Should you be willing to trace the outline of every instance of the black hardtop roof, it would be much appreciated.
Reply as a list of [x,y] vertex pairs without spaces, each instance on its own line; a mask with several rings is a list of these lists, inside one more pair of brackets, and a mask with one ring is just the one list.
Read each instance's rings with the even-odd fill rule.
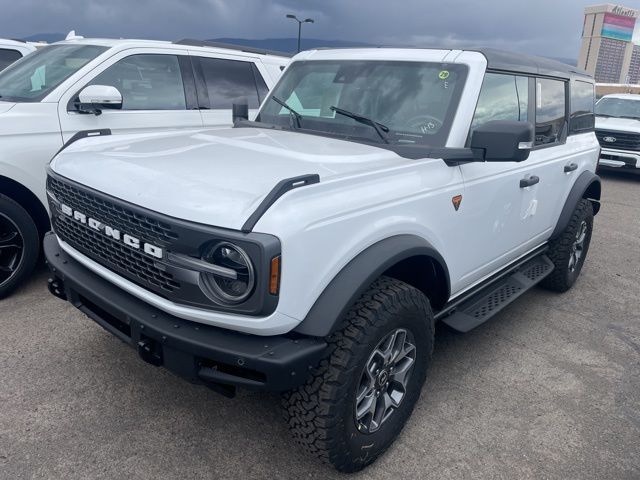
[[340,50],[378,48],[401,49],[420,49],[455,50],[477,52],[483,54],[487,60],[488,65],[487,68],[493,70],[534,75],[555,77],[567,79],[574,78],[580,78],[586,81],[593,81],[592,75],[585,71],[574,66],[553,59],[492,48],[477,48],[445,47],[391,46],[379,46],[375,47],[322,47],[311,50]]
[[517,53],[490,48],[480,48],[478,49],[468,49],[468,51],[475,51],[483,54],[487,60],[488,64],[488,69],[493,70],[506,71],[536,75],[566,78],[564,79],[580,77],[586,80],[592,79],[592,76],[587,72],[576,67],[559,61],[547,58]]
[[172,43],[179,45],[202,47],[213,47],[234,50],[262,55],[270,55],[290,58],[294,55],[292,53],[263,49],[247,46],[202,40],[188,39],[181,39]]

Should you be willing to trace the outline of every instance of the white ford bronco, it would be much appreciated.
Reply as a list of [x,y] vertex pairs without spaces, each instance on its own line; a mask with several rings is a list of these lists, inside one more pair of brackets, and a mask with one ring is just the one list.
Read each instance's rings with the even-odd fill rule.
[[[537,283],[561,293],[575,284],[587,254],[602,187],[595,173],[599,150],[594,128],[594,88],[592,78],[562,63],[490,50],[356,49],[311,51],[298,54],[264,102],[255,121],[237,120],[235,128],[85,139],[70,145],[51,162],[47,184],[53,229],[43,244],[52,274],[48,288],[134,348],[146,362],[163,367],[192,382],[232,396],[236,387],[284,392],[284,406],[292,434],[300,445],[341,471],[358,471],[375,460],[397,437],[419,398],[434,344],[434,323],[441,321],[462,333],[478,326]],[[236,107],[236,116],[243,117],[245,108]]]

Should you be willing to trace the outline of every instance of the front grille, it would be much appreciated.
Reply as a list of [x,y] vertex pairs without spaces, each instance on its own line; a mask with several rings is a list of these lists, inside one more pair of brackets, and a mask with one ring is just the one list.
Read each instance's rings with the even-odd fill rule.
[[[598,129],[595,133],[601,146],[606,148],[636,151],[640,151],[640,134],[635,133],[603,130]],[[604,139],[615,139],[615,141],[607,141]]]
[[74,208],[80,209],[83,213],[108,225],[119,228],[129,234],[156,245],[163,245],[171,243],[177,240],[178,236],[169,225],[97,197],[89,192],[80,189],[49,176],[47,182],[48,189],[59,201]]
[[58,215],[54,221],[54,230],[60,238],[93,260],[107,267],[123,273],[129,279],[142,286],[153,286],[166,292],[173,292],[180,288],[180,283],[174,280],[172,275],[156,267],[153,259],[137,250],[133,249],[83,225],[63,215]]
[[[56,233],[62,240],[93,260],[139,285],[153,290],[161,294],[170,294],[180,289],[181,285],[171,274],[163,270],[157,260],[137,249],[132,248],[63,214],[53,215],[53,226]],[[48,189],[57,201],[81,212],[85,215],[120,231],[134,236],[142,242],[149,243],[165,248],[179,237],[169,225],[101,198],[86,190],[81,189],[49,176],[47,182]]]

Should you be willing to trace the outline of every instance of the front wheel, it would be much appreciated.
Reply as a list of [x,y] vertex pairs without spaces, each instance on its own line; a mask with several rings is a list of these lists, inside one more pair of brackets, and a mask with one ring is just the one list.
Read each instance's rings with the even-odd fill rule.
[[578,204],[567,226],[558,238],[550,242],[549,249],[546,254],[552,261],[555,267],[551,274],[541,282],[541,286],[553,291],[564,292],[570,289],[575,283],[585,262],[591,240],[594,216],[592,203],[586,199],[582,199]]
[[37,262],[40,250],[38,230],[32,218],[20,205],[4,195],[0,194],[0,298],[6,297],[32,272]]
[[433,315],[427,298],[420,291],[398,280],[384,277],[374,283],[348,313],[340,329],[330,336],[328,353],[316,370],[312,371],[306,384],[284,395],[283,402],[287,421],[294,439],[308,451],[343,472],[359,471],[374,461],[392,444],[413,411],[426,377],[427,366],[433,349],[434,329]]

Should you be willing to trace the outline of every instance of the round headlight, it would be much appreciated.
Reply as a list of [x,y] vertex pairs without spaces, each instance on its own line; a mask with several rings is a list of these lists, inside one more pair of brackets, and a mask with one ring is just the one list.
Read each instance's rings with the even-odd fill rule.
[[217,244],[205,255],[204,260],[219,268],[220,273],[210,273],[202,274],[203,283],[209,293],[213,295],[215,300],[227,304],[236,304],[242,302],[252,293],[255,282],[255,275],[253,266],[247,253],[240,247],[228,242],[222,242]]

